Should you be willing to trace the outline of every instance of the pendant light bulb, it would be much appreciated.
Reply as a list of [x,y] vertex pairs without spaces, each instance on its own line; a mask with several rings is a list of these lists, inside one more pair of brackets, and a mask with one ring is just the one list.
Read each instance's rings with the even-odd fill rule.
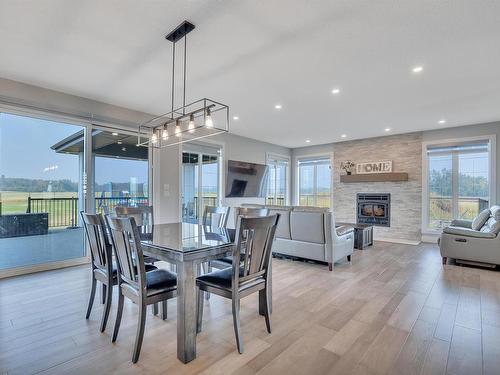
[[194,115],[192,114],[191,113],[190,118],[188,128],[189,133],[194,133],[195,129]]
[[207,108],[206,112],[206,116],[205,123],[206,127],[211,128],[213,128],[213,121],[212,119],[211,112],[210,108]]
[[180,137],[181,135],[180,121],[178,118],[176,121],[175,130],[174,132],[176,137]]
[[156,132],[153,132],[151,139],[151,143],[154,144],[156,144],[158,140],[158,138]]
[[162,131],[162,138],[164,141],[168,140],[168,131],[166,125]]

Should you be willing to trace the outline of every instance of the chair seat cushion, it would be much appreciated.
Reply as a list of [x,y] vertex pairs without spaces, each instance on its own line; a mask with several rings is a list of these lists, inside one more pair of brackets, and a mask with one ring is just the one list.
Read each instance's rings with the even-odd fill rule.
[[443,229],[443,232],[447,234],[454,235],[471,237],[480,238],[491,239],[496,237],[496,235],[492,233],[489,233],[480,231],[476,231],[468,228],[450,226]]
[[[211,285],[217,287],[227,288],[231,288],[232,284],[232,277],[233,271],[232,267],[231,267],[220,270],[214,271],[198,277],[197,279],[197,283],[202,283]],[[243,274],[243,268],[240,268],[240,276],[244,275]]]
[[157,269],[147,272],[146,273],[146,282],[147,292],[148,296],[164,292],[172,289],[176,287],[177,282],[177,278],[176,274],[167,270],[163,269]]
[[[156,266],[149,264],[145,264],[145,271],[147,272],[152,271],[158,269]],[[114,261],[112,267],[113,275],[115,276],[117,273],[117,266],[115,262]]]

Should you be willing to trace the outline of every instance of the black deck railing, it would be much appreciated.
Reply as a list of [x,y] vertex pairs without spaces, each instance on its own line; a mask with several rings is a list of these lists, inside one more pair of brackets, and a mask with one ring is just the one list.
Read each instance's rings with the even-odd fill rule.
[[27,213],[48,213],[49,227],[76,227],[78,223],[78,197],[60,198],[36,198],[28,197],[28,202]]
[[[79,198],[75,197],[53,198],[36,198],[28,197],[27,213],[48,213],[49,227],[74,227],[78,226]],[[95,203],[96,213],[107,214],[113,212],[116,206],[141,206],[148,205],[149,201],[147,197],[95,197]]]

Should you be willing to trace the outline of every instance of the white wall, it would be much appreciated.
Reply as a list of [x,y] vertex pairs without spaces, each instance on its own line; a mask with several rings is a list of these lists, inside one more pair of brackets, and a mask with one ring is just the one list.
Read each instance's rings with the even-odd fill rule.
[[61,112],[78,117],[93,117],[97,120],[104,122],[118,123],[126,127],[136,130],[138,124],[152,117],[152,115],[105,103],[85,98],[14,81],[0,78],[0,105],[5,106],[5,102],[14,102],[51,111]]

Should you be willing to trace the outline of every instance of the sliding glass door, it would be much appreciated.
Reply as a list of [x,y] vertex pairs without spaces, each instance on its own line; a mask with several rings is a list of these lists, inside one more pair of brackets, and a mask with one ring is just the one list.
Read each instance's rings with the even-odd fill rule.
[[0,273],[17,269],[42,269],[52,264],[66,264],[80,260],[86,260],[83,231],[78,211],[85,209],[83,192],[85,151],[84,143],[86,129],[82,126],[4,113],[0,113]]
[[268,169],[268,188],[266,200],[266,204],[283,206],[287,204],[287,200],[288,190],[287,192],[288,170],[289,160],[287,159],[275,156],[269,156],[267,161]]
[[149,205],[148,178],[149,167],[148,162],[148,148],[136,146],[137,138],[136,134],[129,134],[125,132],[116,132],[94,129],[92,136],[92,161],[94,173],[94,200],[93,204],[97,213],[107,214],[113,212],[116,206],[136,207],[145,205]]
[[220,158],[218,149],[207,147],[202,147],[198,148],[191,146],[192,147],[183,152],[182,159],[182,222],[197,223],[202,216],[206,206],[219,206],[220,172]]
[[433,230],[437,230],[449,225],[453,219],[464,219],[471,220],[483,209],[489,207],[490,201],[490,157],[488,141],[467,142],[454,145],[436,145],[427,147],[428,190],[427,203],[427,228]]

